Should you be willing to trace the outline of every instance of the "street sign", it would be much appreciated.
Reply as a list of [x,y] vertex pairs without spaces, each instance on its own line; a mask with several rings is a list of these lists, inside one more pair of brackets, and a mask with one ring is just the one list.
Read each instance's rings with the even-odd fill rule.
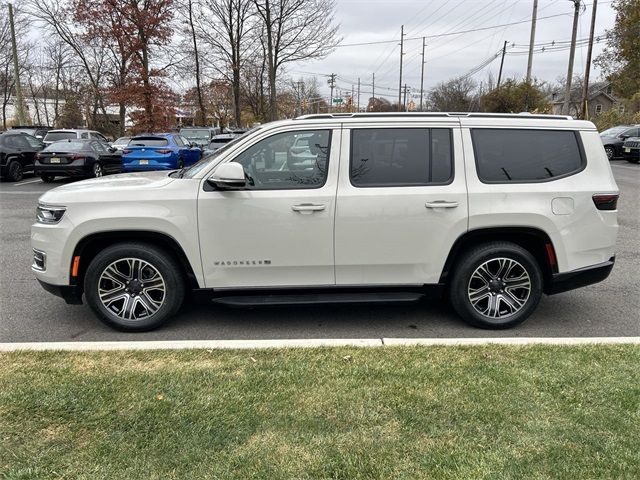
[[343,99],[341,98],[333,98],[333,103],[338,104],[339,104],[343,103]]

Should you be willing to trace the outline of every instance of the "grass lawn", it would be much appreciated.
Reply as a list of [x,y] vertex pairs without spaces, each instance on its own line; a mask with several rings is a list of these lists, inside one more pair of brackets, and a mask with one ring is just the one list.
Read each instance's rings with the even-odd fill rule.
[[640,347],[618,346],[529,346],[336,348],[238,351],[158,351],[80,353],[38,352],[0,354],[0,479],[58,478],[81,479],[295,479],[538,478],[578,480],[596,478],[640,478]]

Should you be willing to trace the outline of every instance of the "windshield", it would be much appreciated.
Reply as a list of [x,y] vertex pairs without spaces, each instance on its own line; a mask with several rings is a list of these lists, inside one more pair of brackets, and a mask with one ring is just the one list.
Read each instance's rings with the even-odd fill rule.
[[43,152],[75,152],[85,150],[87,145],[85,142],[59,141],[51,144],[44,149]]
[[619,126],[617,127],[613,127],[606,130],[600,133],[601,136],[615,137],[625,131],[628,127],[624,126],[624,127]]
[[182,177],[185,178],[192,178],[204,169],[217,163],[221,154],[229,149],[242,139],[257,131],[260,127],[256,127],[237,137],[222,146],[213,152],[204,155],[202,159],[198,162],[184,170]]
[[46,135],[44,140],[48,142],[52,142],[60,140],[70,139],[74,139],[78,138],[76,132],[50,132]]
[[135,137],[137,138],[132,138],[128,145],[129,146],[155,147],[164,146],[168,146],[168,141],[166,138],[158,137]]
[[208,129],[181,129],[179,133],[189,139],[210,139],[210,133]]

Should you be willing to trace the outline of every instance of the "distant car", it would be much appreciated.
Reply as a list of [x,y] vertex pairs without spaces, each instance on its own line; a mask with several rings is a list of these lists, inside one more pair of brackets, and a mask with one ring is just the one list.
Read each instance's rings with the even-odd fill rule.
[[23,177],[24,173],[33,171],[34,165],[34,160],[37,152],[43,149],[44,145],[42,141],[28,134],[24,133],[20,130],[12,130],[0,133],[0,176],[3,180],[16,181],[20,181]]
[[623,156],[628,162],[633,163],[640,163],[640,136],[638,137],[631,137],[626,140],[623,145]]
[[181,129],[179,133],[191,143],[203,149],[207,147],[212,140],[213,137],[221,133],[220,127],[186,127]]
[[123,172],[159,170],[174,170],[195,164],[202,156],[202,150],[198,147],[192,147],[189,141],[179,134],[167,133],[133,137],[123,152]]
[[82,140],[86,140],[93,139],[103,143],[106,148],[110,146],[108,141],[104,135],[97,131],[84,129],[58,129],[56,130],[49,130],[43,140],[46,146],[54,142],[62,140],[71,140],[75,139]]
[[111,144],[112,147],[119,151],[123,151],[125,148],[129,143],[131,139],[131,137],[126,136],[128,137],[121,137],[117,139],[113,142]]
[[226,133],[214,136],[208,146],[208,151],[215,151],[222,147],[231,141],[239,135],[231,133]]
[[79,177],[101,177],[108,173],[121,173],[121,155],[113,149],[109,149],[101,141],[93,140],[70,139],[52,143],[36,155],[34,171],[46,183],[52,182],[56,176]]
[[38,125],[34,125],[30,126],[13,126],[11,131],[16,130],[28,134],[38,139],[42,140],[47,133],[53,127]]
[[622,156],[622,150],[623,144],[627,138],[640,136],[640,125],[621,125],[606,130],[600,133],[600,136],[606,152],[608,159],[611,160]]

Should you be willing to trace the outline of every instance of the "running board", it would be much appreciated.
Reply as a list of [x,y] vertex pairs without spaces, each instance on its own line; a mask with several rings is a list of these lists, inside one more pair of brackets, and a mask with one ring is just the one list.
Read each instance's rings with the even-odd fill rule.
[[280,294],[258,295],[249,295],[225,296],[213,298],[213,302],[230,306],[251,306],[284,305],[327,304],[362,303],[385,303],[408,302],[415,302],[421,299],[425,293],[417,292],[365,292],[355,293],[347,292],[343,293],[333,292],[335,293]]

